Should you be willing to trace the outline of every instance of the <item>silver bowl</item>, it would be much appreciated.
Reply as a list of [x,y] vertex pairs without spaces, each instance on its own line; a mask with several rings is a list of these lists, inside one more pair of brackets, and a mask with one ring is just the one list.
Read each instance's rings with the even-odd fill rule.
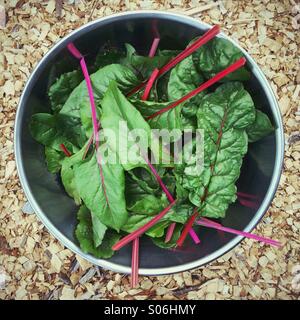
[[[37,112],[49,112],[50,108],[46,90],[60,73],[77,68],[78,64],[70,55],[66,49],[67,43],[73,41],[87,57],[87,61],[93,57],[98,49],[109,40],[114,46],[123,46],[125,42],[131,43],[142,53],[146,54],[153,40],[153,24],[158,28],[161,37],[160,48],[171,49],[183,49],[193,37],[203,34],[210,26],[188,17],[171,13],[155,11],[139,11],[122,13],[99,19],[85,25],[71,33],[56,44],[43,58],[32,73],[25,87],[19,103],[15,124],[15,153],[18,172],[23,189],[33,209],[51,234],[72,251],[91,262],[104,268],[123,273],[130,273],[131,246],[125,247],[108,260],[98,259],[82,252],[74,236],[74,231],[76,224],[76,207],[73,200],[66,194],[57,176],[49,173],[45,165],[44,148],[31,137],[28,127],[31,115]],[[237,202],[230,207],[226,216],[222,221],[224,225],[249,232],[256,226],[267,210],[275,194],[280,178],[284,152],[284,137],[281,116],[276,99],[263,73],[251,57],[240,46],[222,33],[220,36],[228,39],[242,50],[247,59],[247,65],[253,76],[245,85],[252,96],[256,105],[269,115],[275,127],[273,134],[249,146],[237,185],[239,191],[261,195],[257,210],[242,206]],[[140,275],[157,275],[175,273],[202,266],[216,259],[236,246],[244,237],[227,234],[220,234],[214,230],[201,227],[201,245],[195,245],[189,241],[182,250],[173,251],[158,248],[148,239],[142,239],[140,254]]]

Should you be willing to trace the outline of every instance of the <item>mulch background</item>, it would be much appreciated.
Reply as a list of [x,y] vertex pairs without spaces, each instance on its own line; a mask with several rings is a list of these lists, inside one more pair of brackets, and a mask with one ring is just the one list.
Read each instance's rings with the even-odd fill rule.
[[[300,83],[299,52],[300,8],[294,0],[272,1],[249,0],[245,1],[224,0],[218,2],[189,0],[159,1],[119,1],[115,0],[95,1],[50,1],[0,0],[0,278],[0,299],[181,299],[299,299],[300,287],[297,283],[296,271],[300,269],[300,181],[299,177],[300,161],[300,116],[299,99]],[[14,160],[13,147],[13,131],[14,119],[20,95],[33,67],[57,40],[88,21],[117,12],[138,9],[149,9],[178,11],[212,24],[218,23],[226,33],[235,39],[253,56],[268,78],[278,98],[284,122],[286,143],[284,168],[278,191],[270,209],[255,231],[259,234],[280,240],[284,245],[282,249],[277,249],[246,239],[236,248],[210,265],[187,272],[158,277],[140,277],[140,287],[130,290],[129,277],[95,267],[66,249],[52,237],[34,215],[25,215],[21,210],[26,200],[19,183]]]

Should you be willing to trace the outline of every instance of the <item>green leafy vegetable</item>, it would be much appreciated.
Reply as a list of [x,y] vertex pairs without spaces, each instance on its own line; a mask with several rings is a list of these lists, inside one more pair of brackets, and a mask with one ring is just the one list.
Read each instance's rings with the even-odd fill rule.
[[[204,75],[208,79],[212,78],[214,75],[223,70],[243,56],[243,54],[240,49],[233,45],[229,40],[221,38],[214,38],[206,44],[200,48],[193,54],[193,58],[195,63],[198,68]],[[250,79],[250,74],[245,68],[241,68],[237,70],[224,78],[223,81],[236,80],[245,81]]]
[[61,151],[60,145],[63,144],[74,154],[85,142],[86,137],[84,132],[80,125],[80,122],[74,118],[70,117],[66,117],[62,115],[58,114],[54,115],[46,113],[37,113],[32,116],[30,124],[30,130],[31,134],[35,140],[42,144],[58,151]]
[[[76,163],[74,169],[75,183],[79,194],[88,208],[93,214],[97,216],[102,223],[118,231],[127,220],[127,212],[124,194],[125,188],[125,181],[124,172],[122,167],[119,163],[113,164],[107,163],[103,165],[104,187],[101,180],[99,170],[99,166],[97,162],[95,154],[87,161]],[[97,151],[101,153],[101,148]]]
[[54,83],[49,89],[49,90],[48,94],[50,99],[51,105],[53,112],[59,112],[63,105],[67,100],[72,91],[82,82],[83,78],[82,74],[80,71],[76,70],[74,71],[62,74]]
[[55,149],[46,146],[45,149],[45,154],[48,171],[52,173],[56,173],[60,170],[62,161],[65,157],[64,153],[62,152],[56,151]]
[[249,142],[255,142],[270,134],[274,129],[271,123],[271,122],[266,114],[259,110],[256,110],[256,115],[255,120],[253,124],[247,128],[247,131]]
[[[166,129],[170,130],[175,129],[181,129],[181,119],[180,115],[181,109],[179,105],[177,108],[174,108],[152,119],[148,120],[149,125],[153,129]],[[132,104],[138,109],[144,118],[146,118],[156,112],[163,108],[167,107],[170,103],[155,102],[151,101],[131,100]]]
[[235,201],[236,197],[236,190],[235,183],[239,176],[243,157],[247,150],[247,135],[245,131],[248,126],[252,124],[255,119],[255,111],[253,102],[250,96],[240,83],[229,83],[221,86],[213,93],[205,96],[197,113],[198,123],[198,128],[204,129],[204,167],[202,173],[198,174],[186,168],[178,170],[178,174],[182,187],[189,191],[189,199],[196,206],[201,208],[200,213],[205,216],[217,218],[224,216],[229,204]]
[[[111,64],[100,69],[96,72],[90,76],[94,91],[94,94],[96,103],[102,98],[112,80],[115,80],[119,88],[124,92],[129,91],[134,85],[138,84],[138,80],[132,70],[125,66],[117,64]],[[76,117],[80,118],[80,107],[81,103],[88,99],[88,93],[85,81],[83,81],[74,89],[60,111],[60,113],[69,116]]]
[[114,253],[112,247],[120,238],[120,234],[119,234],[112,230],[108,230],[105,234],[105,238],[102,239],[101,244],[97,246],[94,242],[94,238],[93,236],[94,232],[93,228],[93,224],[90,211],[88,210],[86,206],[81,206],[79,210],[77,215],[79,224],[78,222],[75,233],[78,240],[81,248],[83,252],[93,254],[97,258],[109,259]]
[[[225,84],[216,83],[213,89],[208,89],[172,109],[153,118],[148,117],[188,94],[202,83],[230,65],[244,54],[229,41],[221,38],[215,38],[175,66],[171,71],[156,79],[147,101],[141,101],[142,88],[128,99],[126,95],[144,80],[148,79],[155,68],[160,68],[179,52],[172,50],[158,50],[154,57],[142,56],[129,44],[125,44],[126,52],[107,44],[101,48],[93,64],[89,69],[95,71],[91,76],[99,128],[105,130],[99,132],[99,145],[92,141],[93,127],[90,102],[86,84],[81,73],[77,70],[65,73],[55,80],[53,76],[59,72],[53,67],[50,76],[52,84],[48,92],[52,113],[35,113],[30,120],[30,131],[33,138],[44,146],[47,168],[52,173],[60,173],[63,186],[79,207],[78,222],[75,234],[82,250],[98,258],[108,259],[114,254],[112,248],[124,232],[132,232],[143,226],[170,204],[170,200],[173,196],[177,201],[168,212],[145,233],[160,248],[174,248],[184,225],[193,214],[196,206],[200,215],[216,218],[224,217],[229,205],[236,200],[236,182],[239,177],[243,158],[247,151],[249,142],[254,142],[270,134],[273,128],[268,116],[255,108],[251,97],[242,84],[231,80],[249,80],[250,74],[245,68],[239,69],[222,80]],[[269,147],[259,143],[254,153],[250,150],[249,156],[254,158],[260,170],[269,176],[269,162],[257,155]],[[153,174],[145,160],[153,157],[161,162],[152,165],[158,173]],[[183,163],[177,163],[176,147],[183,145]],[[161,128],[173,133],[168,146],[162,136]],[[168,227],[175,222],[176,226],[170,241],[165,242]],[[181,141],[184,129],[192,129],[190,139]],[[162,190],[157,174],[169,191]],[[197,140],[198,130],[203,130],[202,140]],[[70,153],[61,152],[61,143]],[[201,153],[201,143],[205,151]],[[150,129],[159,129],[154,132]]]

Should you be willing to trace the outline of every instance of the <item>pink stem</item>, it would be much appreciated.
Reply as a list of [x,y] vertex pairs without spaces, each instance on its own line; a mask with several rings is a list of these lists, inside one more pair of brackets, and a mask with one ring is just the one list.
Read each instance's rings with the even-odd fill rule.
[[176,223],[174,222],[175,223],[171,223],[168,228],[167,231],[165,239],[165,243],[169,242],[171,239],[173,235],[174,230],[176,226]]
[[189,233],[191,237],[195,243],[195,244],[199,244],[201,242],[197,235],[195,231],[191,228],[189,231]]
[[137,237],[133,240],[132,247],[132,259],[131,266],[132,270],[131,273],[131,287],[133,288],[137,287],[138,283],[138,278],[139,260],[139,237]]
[[156,81],[159,70],[156,67],[152,73],[146,85],[145,90],[141,99],[141,100],[146,101],[148,98],[151,90],[155,81]]
[[257,241],[263,242],[270,245],[278,247],[282,246],[282,244],[278,241],[263,237],[250,233],[242,231],[240,231],[230,228],[219,225],[214,222],[208,222],[207,223],[208,219],[203,220],[201,217],[196,223],[200,225],[218,230],[238,235],[243,236],[247,238],[253,239]]
[[256,209],[260,206],[259,205],[257,202],[254,202],[247,200],[239,198],[238,197],[238,201],[244,206],[249,208]]
[[69,151],[65,146],[64,144],[60,144],[60,147],[61,149],[67,157],[71,157],[71,155],[72,155]]
[[144,158],[150,168],[156,179],[160,185],[167,197],[170,203],[174,202],[174,198],[173,197],[169,191],[156,170],[149,160],[147,156],[144,156]]
[[259,196],[246,193],[241,192],[237,192],[237,196],[240,197],[242,197],[252,199],[259,199]]
[[154,38],[153,42],[148,55],[150,57],[154,57],[156,53],[160,40],[160,38]]
[[[84,57],[83,56],[75,46],[73,43],[69,43],[67,46],[68,49],[75,58],[80,59],[80,64],[86,83],[90,102],[91,108],[92,118],[93,128],[94,138],[96,149],[98,152],[99,142],[98,123],[97,118],[97,114],[92,85],[90,77],[87,68]],[[101,165],[101,158],[100,152],[96,156],[97,161],[100,173],[103,190],[106,200],[107,204],[109,204],[105,186],[104,181],[103,169]]]
[[139,228],[133,232],[129,234],[123,238],[112,247],[113,251],[114,249],[115,251],[120,249],[127,244],[136,238],[140,236],[148,230],[154,225],[169,212],[170,209],[172,208],[176,201],[172,202],[174,203],[169,204],[169,206],[165,208],[162,212],[157,215],[147,223],[143,226]]

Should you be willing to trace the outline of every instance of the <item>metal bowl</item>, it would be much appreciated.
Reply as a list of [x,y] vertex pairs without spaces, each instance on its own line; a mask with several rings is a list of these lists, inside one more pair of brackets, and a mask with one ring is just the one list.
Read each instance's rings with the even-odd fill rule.
[[[140,53],[147,53],[154,37],[154,27],[158,29],[161,39],[160,48],[171,49],[183,49],[193,37],[203,34],[210,26],[188,17],[171,13],[155,11],[141,11],[117,14],[94,21],[76,30],[61,40],[44,56],[31,75],[21,97],[15,121],[15,151],[17,167],[22,186],[32,207],[49,232],[71,250],[88,260],[92,263],[117,272],[130,273],[131,246],[125,247],[108,260],[98,259],[82,252],[74,236],[74,231],[76,224],[76,207],[73,201],[65,192],[57,176],[49,173],[45,165],[44,148],[31,138],[28,127],[31,115],[37,112],[49,112],[50,108],[47,96],[47,89],[58,75],[78,67],[78,62],[71,58],[66,48],[67,43],[73,41],[88,58],[92,58],[100,47],[108,41],[117,46],[122,46],[127,42],[133,44]],[[284,150],[284,140],[282,122],[276,99],[263,73],[251,57],[237,44],[231,40],[247,57],[247,65],[252,73],[251,80],[244,84],[252,96],[257,107],[267,113],[272,120],[275,130],[273,134],[249,146],[249,150],[244,160],[240,178],[237,184],[239,191],[261,195],[257,210],[243,206],[237,202],[230,207],[223,224],[238,229],[250,232],[261,219],[271,203],[280,179]],[[216,259],[237,245],[244,237],[218,233],[213,229],[201,228],[200,231],[202,243],[198,246],[189,241],[182,250],[173,251],[159,248],[153,245],[150,239],[142,239],[140,254],[140,275],[157,275],[174,273],[202,266]],[[227,38],[223,33],[219,36]]]

